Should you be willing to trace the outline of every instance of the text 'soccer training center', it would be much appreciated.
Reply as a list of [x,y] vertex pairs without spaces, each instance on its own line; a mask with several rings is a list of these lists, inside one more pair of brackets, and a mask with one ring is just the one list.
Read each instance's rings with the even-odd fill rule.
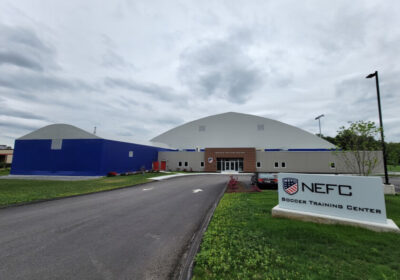
[[[344,160],[334,152],[335,146],[328,142],[312,134],[298,128],[271,119],[245,114],[230,112],[211,116],[187,123],[172,129],[152,139],[149,146],[106,140],[75,127],[68,125],[50,125],[17,139],[15,143],[14,160],[12,167],[11,174],[45,174],[68,175],[103,175],[110,171],[122,172],[135,171],[142,169],[180,170],[214,172],[234,171],[243,172],[253,172],[257,171],[270,172],[336,173],[349,173]],[[379,161],[382,157],[381,152],[371,152],[376,154]],[[382,164],[379,164],[374,171],[382,171]],[[171,149],[162,148],[167,146]]]

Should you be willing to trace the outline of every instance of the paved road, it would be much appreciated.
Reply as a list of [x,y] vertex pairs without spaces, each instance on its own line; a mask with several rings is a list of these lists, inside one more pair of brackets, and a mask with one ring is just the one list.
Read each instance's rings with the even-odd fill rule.
[[[89,195],[23,206],[0,209],[0,279],[166,279],[170,276],[194,233],[200,226],[204,217],[226,184],[228,177],[215,175],[184,177],[146,184],[142,186]],[[197,188],[203,190],[194,192]]]

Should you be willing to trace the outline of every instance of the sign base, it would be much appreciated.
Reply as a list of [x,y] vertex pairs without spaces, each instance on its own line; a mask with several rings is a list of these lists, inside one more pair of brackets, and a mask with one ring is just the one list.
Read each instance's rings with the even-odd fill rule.
[[395,190],[395,186],[393,184],[389,184],[389,185],[384,184],[383,186],[384,194],[394,195],[396,194]]
[[391,219],[387,219],[385,224],[370,222],[361,221],[344,218],[341,218],[327,215],[311,213],[301,211],[284,209],[279,207],[279,204],[272,209],[272,217],[280,217],[313,222],[327,224],[340,224],[366,228],[373,231],[380,232],[393,232],[400,233],[400,229]]

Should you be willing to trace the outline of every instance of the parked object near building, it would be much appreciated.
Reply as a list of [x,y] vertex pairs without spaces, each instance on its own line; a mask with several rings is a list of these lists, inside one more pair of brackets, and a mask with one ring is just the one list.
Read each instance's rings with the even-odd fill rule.
[[278,183],[277,174],[268,173],[264,173],[256,172],[251,178],[251,183],[252,185],[256,185],[260,188],[262,189],[266,188],[271,189],[277,189],[278,187]]
[[15,141],[15,146],[14,161],[10,173],[16,175],[63,175],[86,176],[101,176],[113,171],[118,173],[134,171],[138,171],[143,167],[149,171],[152,167],[152,162],[157,160],[158,151],[167,149],[156,147],[116,141],[104,139],[95,135],[73,126],[65,124],[54,124],[39,129],[20,138]]

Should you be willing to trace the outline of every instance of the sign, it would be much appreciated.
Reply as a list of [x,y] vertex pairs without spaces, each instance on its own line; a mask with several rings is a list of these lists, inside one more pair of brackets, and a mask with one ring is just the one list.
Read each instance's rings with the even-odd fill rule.
[[208,159],[208,163],[210,163],[210,165],[213,161],[213,157],[209,157]]
[[313,214],[320,214],[361,221],[386,224],[387,222],[386,211],[383,191],[382,186],[382,179],[378,177],[346,176],[332,175],[297,174],[290,173],[278,173],[279,208],[284,209],[306,212]]

